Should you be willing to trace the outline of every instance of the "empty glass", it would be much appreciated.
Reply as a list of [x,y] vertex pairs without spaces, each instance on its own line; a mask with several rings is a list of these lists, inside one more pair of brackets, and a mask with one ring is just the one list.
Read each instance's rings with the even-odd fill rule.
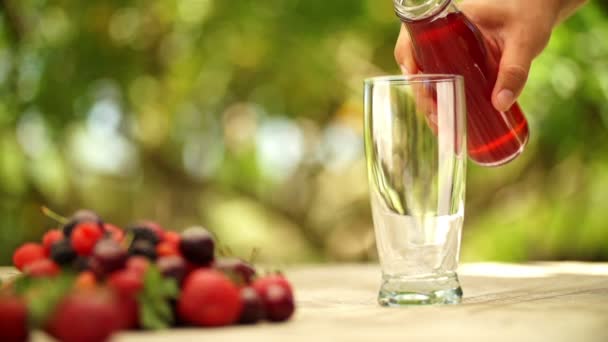
[[458,262],[464,209],[467,150],[466,139],[466,109],[462,76],[453,75],[421,75],[378,77],[365,80],[365,141],[372,210],[378,251],[382,269],[382,283],[379,294],[379,304],[386,306],[425,304],[451,304],[461,302],[462,292],[456,272]]

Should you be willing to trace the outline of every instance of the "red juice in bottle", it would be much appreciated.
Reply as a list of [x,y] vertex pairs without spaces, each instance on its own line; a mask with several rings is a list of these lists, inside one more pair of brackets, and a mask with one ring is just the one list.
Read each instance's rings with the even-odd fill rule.
[[491,101],[491,97],[498,70],[498,61],[489,51],[481,33],[473,23],[448,0],[429,0],[425,1],[409,0],[394,0],[397,13],[404,23],[410,35],[417,67],[422,73],[434,73],[459,74],[464,76],[467,111],[468,154],[470,159],[481,165],[488,166],[502,165],[516,158],[523,150],[528,140],[529,133],[527,121],[517,102],[508,111],[502,112],[495,109]]

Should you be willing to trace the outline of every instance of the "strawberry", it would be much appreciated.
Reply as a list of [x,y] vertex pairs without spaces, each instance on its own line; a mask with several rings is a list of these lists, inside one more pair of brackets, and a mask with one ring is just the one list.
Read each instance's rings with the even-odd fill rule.
[[139,292],[143,287],[143,282],[142,275],[132,270],[126,269],[120,271],[114,272],[108,279],[108,283],[109,287],[115,291],[119,296],[123,298],[128,297],[135,298]]
[[24,342],[28,340],[28,331],[27,322],[28,316],[26,304],[22,299],[12,296],[0,295],[0,341],[7,342]]
[[48,332],[54,337],[64,342],[102,342],[107,340],[120,326],[119,318],[121,317],[117,300],[110,293],[103,291],[85,291],[81,292],[71,293],[61,300],[47,322],[46,327]]
[[156,253],[158,257],[173,256],[179,255],[178,246],[173,244],[169,242],[164,241],[159,243],[156,247]]
[[182,320],[188,323],[199,326],[219,326],[228,325],[236,322],[239,317],[242,307],[239,290],[229,279],[220,272],[209,269],[200,269],[193,272],[186,278],[178,304],[178,312]]
[[108,280],[108,284],[111,289],[114,290],[120,300],[120,323],[119,329],[124,330],[135,328],[138,326],[139,316],[139,309],[137,301],[137,297],[144,287],[143,275],[131,269],[125,269],[112,274]]
[[150,265],[150,261],[145,257],[141,256],[131,256],[127,261],[126,268],[129,270],[133,270],[133,271],[141,276],[146,272]]

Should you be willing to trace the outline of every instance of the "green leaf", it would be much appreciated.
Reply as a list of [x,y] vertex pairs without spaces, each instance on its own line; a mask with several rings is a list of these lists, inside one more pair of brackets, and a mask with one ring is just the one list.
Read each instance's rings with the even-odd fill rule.
[[19,290],[26,299],[28,307],[28,317],[29,325],[34,329],[42,327],[59,302],[68,292],[72,290],[75,278],[72,274],[63,274],[53,278],[32,278],[24,276],[20,279],[16,281],[15,286],[19,282]]
[[179,287],[176,280],[171,278],[172,279],[165,279],[164,282],[164,294],[170,298],[176,298],[179,294]]
[[168,324],[160,318],[152,307],[147,305],[143,305],[141,312],[141,325],[146,329],[159,330],[168,328]]
[[173,312],[171,308],[169,300],[175,298],[179,295],[179,288],[175,279],[165,279],[156,267],[152,266],[146,272],[144,276],[144,287],[138,298],[141,313],[140,322],[141,326],[146,329],[151,329],[155,330],[168,328],[174,321]]
[[27,277],[22,275],[15,278],[13,285],[14,290],[16,294],[21,295],[22,295],[32,286],[33,282],[33,278]]

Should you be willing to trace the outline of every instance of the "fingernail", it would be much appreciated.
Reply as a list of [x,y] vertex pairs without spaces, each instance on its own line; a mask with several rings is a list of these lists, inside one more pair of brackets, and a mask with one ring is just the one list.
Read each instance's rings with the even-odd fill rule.
[[497,102],[497,105],[498,109],[502,110],[506,110],[511,107],[511,106],[515,100],[514,97],[514,93],[511,91],[506,89],[502,89],[498,94],[496,98]]
[[406,75],[410,74],[408,69],[403,65],[399,65],[400,68],[402,73],[405,75]]

